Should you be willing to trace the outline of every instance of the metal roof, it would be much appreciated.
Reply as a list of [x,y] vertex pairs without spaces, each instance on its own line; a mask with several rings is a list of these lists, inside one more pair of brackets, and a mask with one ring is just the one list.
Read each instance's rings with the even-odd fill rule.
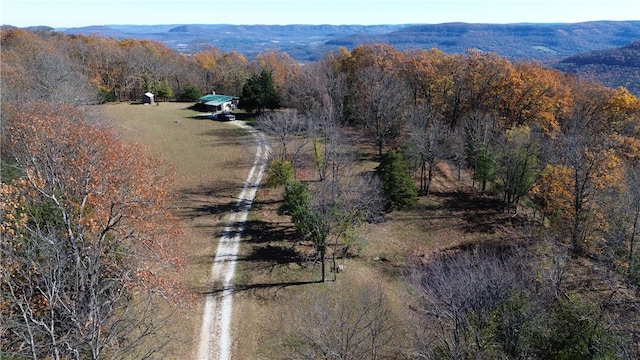
[[207,95],[200,98],[199,99],[200,102],[205,104],[206,105],[219,106],[227,102],[231,101],[236,98],[232,96],[222,95]]

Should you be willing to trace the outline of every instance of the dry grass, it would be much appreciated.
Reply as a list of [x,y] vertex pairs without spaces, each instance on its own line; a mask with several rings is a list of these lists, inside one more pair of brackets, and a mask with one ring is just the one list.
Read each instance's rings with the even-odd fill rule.
[[176,215],[180,218],[188,255],[185,261],[187,265],[180,274],[166,274],[175,277],[192,292],[184,298],[196,300],[158,310],[160,314],[173,313],[170,319],[171,344],[164,350],[163,359],[194,358],[198,344],[203,302],[202,291],[206,288],[211,264],[222,229],[224,216],[235,203],[235,198],[240,191],[253,161],[253,137],[233,125],[202,118],[200,113],[187,109],[190,104],[176,103],[162,103],[158,106],[150,106],[123,104],[102,105],[102,110],[127,141],[133,141],[146,145],[152,153],[157,154],[175,166],[178,198],[174,204]]
[[[413,315],[410,306],[412,299],[402,279],[407,259],[425,257],[439,249],[453,248],[467,243],[500,237],[500,216],[491,200],[480,197],[471,189],[468,177],[459,181],[452,176],[455,172],[441,164],[434,185],[434,195],[421,199],[416,208],[390,214],[387,222],[367,226],[363,231],[366,242],[359,257],[343,260],[346,269],[338,277],[338,281],[322,284],[315,282],[320,278],[319,267],[308,260],[309,247],[297,239],[288,218],[276,214],[282,194],[280,190],[259,189],[246,226],[236,277],[237,292],[234,303],[233,355],[239,359],[277,359],[283,356],[279,344],[279,337],[286,324],[294,320],[294,315],[311,305],[299,301],[327,288],[346,293],[356,287],[377,284],[388,298],[390,309],[399,323],[410,323]],[[198,118],[198,113],[187,109],[185,104],[163,103],[158,106],[148,106],[121,104],[103,106],[126,139],[142,143],[176,166],[179,195],[175,210],[181,221],[185,238],[189,245],[188,267],[179,277],[197,297],[197,301],[183,308],[178,308],[173,324],[177,330],[166,358],[193,358],[197,349],[204,296],[200,295],[208,286],[209,269],[226,216],[230,211],[250,169],[254,154],[253,138],[232,125]],[[376,154],[365,154],[363,168],[375,168],[371,160]],[[398,330],[407,345],[411,337]]]

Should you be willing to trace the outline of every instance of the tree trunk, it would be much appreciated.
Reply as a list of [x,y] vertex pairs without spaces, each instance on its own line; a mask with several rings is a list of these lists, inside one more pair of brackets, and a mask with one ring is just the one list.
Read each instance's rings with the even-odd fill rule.
[[325,282],[326,281],[325,262],[325,256],[324,251],[321,251],[321,282]]
[[429,161],[429,166],[427,176],[425,193],[428,195],[430,194],[430,187],[433,177],[433,173],[434,161],[433,159]]
[[630,274],[632,270],[634,259],[634,252],[635,234],[636,236],[639,221],[640,213],[640,206],[636,207],[633,225],[629,243],[628,266],[628,273]]
[[425,179],[426,175],[426,160],[422,159],[424,160],[421,160],[421,164],[420,183],[420,192],[423,193],[425,192],[427,187]]

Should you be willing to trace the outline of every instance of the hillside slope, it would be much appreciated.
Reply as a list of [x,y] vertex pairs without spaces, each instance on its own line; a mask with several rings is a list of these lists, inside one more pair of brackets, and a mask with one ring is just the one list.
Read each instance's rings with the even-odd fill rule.
[[579,76],[587,79],[599,81],[610,87],[616,88],[622,86],[626,88],[636,96],[640,96],[640,40],[631,43],[625,46],[615,48],[584,53],[568,57],[558,63],[556,67],[563,71],[577,74]]

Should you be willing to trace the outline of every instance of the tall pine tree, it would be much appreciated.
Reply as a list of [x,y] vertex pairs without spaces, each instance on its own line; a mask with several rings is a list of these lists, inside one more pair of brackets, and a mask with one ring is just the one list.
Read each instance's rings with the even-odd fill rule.
[[380,165],[377,167],[376,171],[382,182],[383,190],[387,202],[386,207],[388,211],[404,207],[413,204],[417,201],[418,192],[409,172],[408,168],[401,153],[392,150],[382,156]]
[[239,107],[249,112],[253,112],[256,111],[261,112],[265,109],[275,109],[280,107],[280,98],[275,88],[275,84],[272,77],[271,73],[264,69],[263,69],[260,74],[254,74],[243,87],[241,100]]

